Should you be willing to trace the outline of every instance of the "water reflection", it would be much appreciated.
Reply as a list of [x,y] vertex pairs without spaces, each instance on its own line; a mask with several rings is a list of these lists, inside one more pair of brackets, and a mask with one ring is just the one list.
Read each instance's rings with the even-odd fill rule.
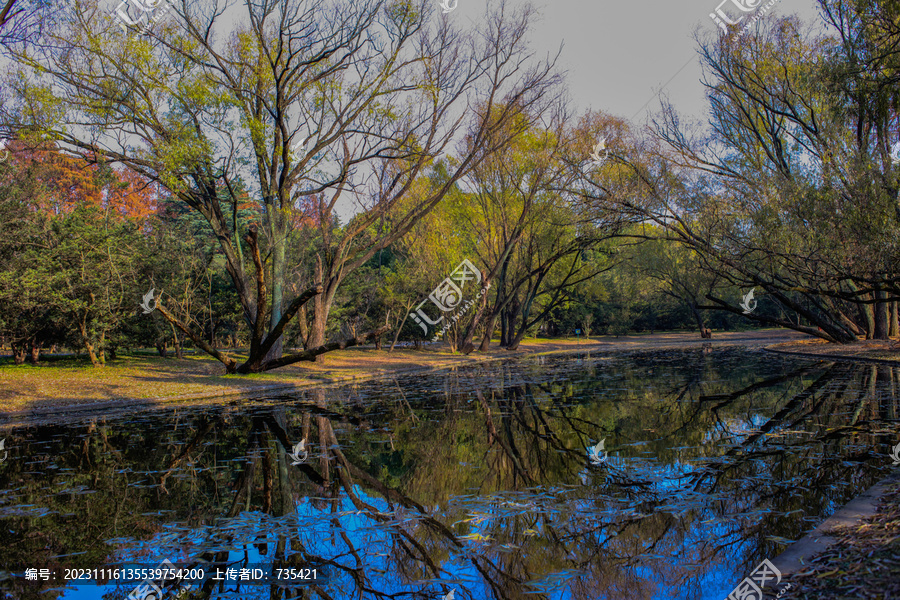
[[[98,568],[115,562],[203,564],[210,560],[236,567],[265,563],[273,568],[312,567],[328,572],[328,581],[300,587],[220,585],[210,579],[190,592],[189,598],[440,598],[454,589],[456,599],[722,598],[763,558],[770,558],[886,472],[897,425],[897,370],[892,367],[790,360],[770,354],[701,350],[606,356],[548,357],[329,389],[195,411],[155,411],[129,418],[20,428],[6,432],[9,459],[0,465],[2,569],[20,574],[26,569]],[[7,576],[0,588],[15,598],[124,598],[132,586],[68,585]],[[605,439],[606,462],[589,461],[589,447]],[[306,440],[307,460],[296,466],[290,455],[299,440]]]

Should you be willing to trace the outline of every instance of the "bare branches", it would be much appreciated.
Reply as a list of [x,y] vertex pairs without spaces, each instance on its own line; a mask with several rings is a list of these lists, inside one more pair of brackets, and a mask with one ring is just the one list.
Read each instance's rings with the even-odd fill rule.
[[237,367],[236,361],[232,358],[209,345],[208,343],[195,333],[185,324],[178,319],[161,304],[157,304],[157,309],[164,318],[188,336],[200,348],[224,364],[228,373],[234,373]]

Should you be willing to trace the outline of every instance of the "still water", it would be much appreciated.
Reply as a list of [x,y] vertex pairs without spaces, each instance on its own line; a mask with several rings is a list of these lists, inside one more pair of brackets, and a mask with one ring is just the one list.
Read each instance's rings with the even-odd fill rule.
[[[0,466],[0,596],[8,598],[124,599],[141,580],[117,581],[102,572],[75,584],[64,579],[70,569],[111,569],[129,564],[151,569],[168,560],[178,568],[205,569],[207,578],[188,587],[156,581],[165,598],[478,599],[650,599],[721,600],[764,559],[773,557],[891,469],[890,450],[898,417],[900,371],[893,367],[814,361],[737,348],[537,357],[234,402],[196,409],[171,407],[3,429],[8,457]],[[236,577],[241,568],[315,580],[249,585]],[[214,581],[215,568],[234,568],[236,581]],[[588,449],[603,440],[605,450],[592,462]],[[25,580],[25,569],[46,570],[35,580]]]

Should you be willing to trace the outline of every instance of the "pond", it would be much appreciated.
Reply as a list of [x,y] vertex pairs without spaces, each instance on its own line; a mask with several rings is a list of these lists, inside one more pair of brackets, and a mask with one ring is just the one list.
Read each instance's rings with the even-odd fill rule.
[[[0,593],[9,598],[124,599],[138,588],[163,590],[145,598],[497,599],[722,599],[764,559],[771,558],[890,471],[892,438],[885,425],[898,419],[897,371],[894,367],[798,359],[752,349],[706,349],[535,357],[245,400],[199,408],[172,407],[4,428],[6,458],[0,465]],[[154,578],[152,569],[170,565],[197,578],[183,581]]]

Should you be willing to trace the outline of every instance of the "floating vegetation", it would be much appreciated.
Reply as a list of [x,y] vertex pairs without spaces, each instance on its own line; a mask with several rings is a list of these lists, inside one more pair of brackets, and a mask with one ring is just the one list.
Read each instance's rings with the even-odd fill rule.
[[[27,567],[96,568],[129,562],[152,567],[164,560],[192,567],[314,569],[325,575],[312,586],[196,584],[188,598],[390,597],[441,598],[454,588],[457,598],[492,599],[494,589],[536,598],[579,599],[631,588],[643,598],[676,598],[684,590],[703,590],[691,598],[719,600],[747,569],[784,548],[890,469],[890,442],[896,439],[897,423],[877,416],[897,414],[897,400],[888,391],[891,367],[830,364],[736,350],[544,357],[484,364],[426,376],[418,375],[267,397],[233,406],[148,411],[125,418],[7,431],[6,440],[17,456],[0,467],[0,535],[11,576],[0,581],[0,589],[18,598],[43,590],[49,598],[65,596],[59,581],[25,581],[20,575]],[[78,582],[79,598],[114,598],[130,589],[111,581],[99,585]],[[591,461],[590,449],[604,439],[605,462]],[[291,460],[298,440],[304,440],[305,461]]]

